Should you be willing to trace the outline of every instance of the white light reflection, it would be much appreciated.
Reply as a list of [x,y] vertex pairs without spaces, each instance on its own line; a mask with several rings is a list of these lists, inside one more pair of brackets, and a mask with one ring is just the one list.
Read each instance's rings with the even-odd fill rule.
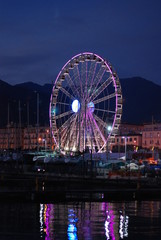
[[111,210],[107,211],[106,210],[107,217],[105,223],[105,234],[107,238],[107,240],[111,239],[114,240],[115,240],[114,229],[114,218],[113,211]]
[[128,229],[129,217],[126,215],[123,216],[121,212],[120,218],[120,222],[119,229],[120,238],[123,239],[124,237],[128,237]]
[[40,215],[39,213],[40,219],[40,236],[42,239],[44,230],[43,223],[44,222],[43,219],[44,205],[42,204],[40,204]]
[[111,239],[110,238],[109,233],[110,232],[109,229],[109,223],[106,219],[105,224],[105,234],[107,238],[107,240]]

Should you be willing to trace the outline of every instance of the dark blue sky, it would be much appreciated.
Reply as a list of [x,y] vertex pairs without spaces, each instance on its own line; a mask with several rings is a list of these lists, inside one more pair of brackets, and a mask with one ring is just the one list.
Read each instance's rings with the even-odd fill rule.
[[120,78],[136,76],[140,76],[152,81],[161,85],[161,0],[80,0],[29,0],[25,1],[21,0],[0,0],[0,79],[12,84],[30,81],[36,82],[41,84],[48,83],[54,80],[59,71],[62,67],[73,55],[86,51],[90,51],[95,53],[110,61],[116,70]]

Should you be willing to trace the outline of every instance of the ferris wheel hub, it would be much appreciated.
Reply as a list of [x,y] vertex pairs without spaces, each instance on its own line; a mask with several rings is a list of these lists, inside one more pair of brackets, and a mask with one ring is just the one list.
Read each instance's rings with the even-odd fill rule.
[[76,113],[78,112],[80,108],[80,104],[78,100],[76,98],[72,103],[72,110],[75,114]]

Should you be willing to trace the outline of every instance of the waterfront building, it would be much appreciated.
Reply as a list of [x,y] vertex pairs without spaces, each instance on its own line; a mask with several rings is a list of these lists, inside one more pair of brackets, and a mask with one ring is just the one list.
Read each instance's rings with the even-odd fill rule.
[[43,150],[54,149],[54,142],[51,136],[50,128],[48,126],[46,127],[39,127],[39,129],[36,127],[30,126],[26,128],[21,128],[14,126],[8,126],[10,127],[0,129],[0,150],[8,150],[6,149],[15,150],[19,149],[24,150]]
[[0,129],[0,150],[5,150],[10,149],[14,150],[18,149],[22,149],[23,147],[23,138],[24,140],[23,133],[24,135],[23,130],[18,127],[11,125],[6,128],[4,128]]
[[[13,124],[12,124],[4,128],[0,129],[0,150],[5,150],[9,149],[14,150],[20,149],[25,150],[43,150],[54,149],[54,141],[51,135],[51,131],[49,126],[41,126],[38,128],[35,126],[29,126],[25,128],[21,128]],[[137,149],[142,148],[150,150],[161,149],[161,124],[152,124],[140,125],[120,124],[119,134],[115,136],[114,141],[110,143],[110,150],[123,150],[125,147],[125,140],[126,142],[127,150],[130,149],[135,151]]]
[[37,127],[30,126],[24,129],[24,142],[23,149],[26,150],[45,150],[52,149],[54,148],[54,144],[51,135],[50,127],[46,126],[37,128]]
[[124,136],[131,134],[131,135],[134,134],[142,134],[143,128],[144,130],[144,125],[128,124],[120,124],[119,131],[119,135],[123,135]]
[[127,150],[129,150],[127,149],[134,151],[135,151],[139,150],[137,149],[142,147],[142,135],[140,134],[132,134],[134,135],[127,134],[129,135],[124,136],[126,135],[118,135],[115,137],[115,141],[112,145],[111,147],[113,151],[120,151],[124,149],[126,144]]
[[120,152],[124,151],[126,144],[127,150],[129,149],[135,151],[139,148],[143,147],[142,146],[142,133],[144,126],[142,125],[127,124],[123,123],[125,124],[120,124],[119,131],[118,135],[116,135],[113,143],[111,143],[111,147],[109,148],[113,151],[117,151]]
[[157,149],[161,149],[161,124],[148,124],[144,125],[144,128],[142,134],[142,147],[148,149],[152,150]]

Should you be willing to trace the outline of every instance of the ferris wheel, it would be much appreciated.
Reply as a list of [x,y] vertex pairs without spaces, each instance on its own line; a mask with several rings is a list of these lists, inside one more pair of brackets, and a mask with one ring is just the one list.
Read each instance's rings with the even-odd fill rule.
[[97,152],[101,152],[106,150],[107,143],[112,140],[117,133],[121,119],[122,111],[122,94],[119,79],[111,64],[96,54],[87,52],[76,55],[72,58],[63,66],[56,79],[52,91],[50,102],[49,116],[50,118],[50,124],[56,148],[63,151],[85,151],[87,148]]

